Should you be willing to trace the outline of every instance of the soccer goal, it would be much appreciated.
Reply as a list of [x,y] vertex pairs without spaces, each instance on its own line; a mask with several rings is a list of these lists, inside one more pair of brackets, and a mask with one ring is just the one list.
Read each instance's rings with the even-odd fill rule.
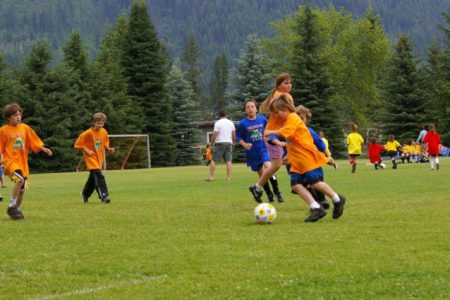
[[[117,170],[147,168],[151,168],[150,144],[149,135],[145,134],[109,134],[111,148],[112,147],[116,148],[114,153],[106,152],[106,158],[103,167],[104,170]],[[76,171],[81,171],[85,169],[83,158],[81,158],[77,166]]]

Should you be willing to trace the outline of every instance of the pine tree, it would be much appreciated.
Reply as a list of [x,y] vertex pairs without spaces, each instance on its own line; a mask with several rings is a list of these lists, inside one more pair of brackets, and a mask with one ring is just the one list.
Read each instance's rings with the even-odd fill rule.
[[185,76],[180,69],[175,64],[169,74],[168,83],[168,87],[169,93],[173,106],[177,108],[173,112],[172,123],[173,121],[173,131],[172,135],[175,139],[177,143],[176,160],[176,165],[187,165],[199,163],[199,155],[197,146],[199,142],[199,130],[197,126],[199,108],[194,99],[194,93],[189,82],[183,77]]
[[417,126],[424,121],[425,114],[426,100],[420,89],[419,84],[420,80],[409,39],[405,34],[399,37],[395,47],[392,59],[390,63],[383,92],[385,106],[384,120],[385,124],[384,131],[386,135],[392,134],[401,142],[407,142],[417,138]]
[[210,103],[209,107],[212,112],[221,110],[220,108],[226,107],[226,93],[228,86],[229,69],[227,57],[224,53],[215,57],[213,65],[213,71],[211,83],[210,88]]
[[325,44],[317,23],[315,14],[309,6],[305,6],[297,15],[296,24],[296,32],[299,36],[298,41],[294,44],[291,75],[292,73],[293,90],[292,94],[296,105],[301,104],[312,110],[312,122],[308,125],[312,127],[317,131],[322,130],[328,138],[331,152],[337,157],[343,152],[344,148],[341,125],[335,109],[332,105],[331,100],[333,94],[327,62],[326,58],[321,56],[322,51]]
[[256,35],[250,35],[247,38],[244,50],[241,53],[238,62],[236,72],[236,76],[234,80],[235,90],[233,94],[234,102],[234,109],[230,109],[229,115],[232,116],[238,117],[242,116],[242,111],[243,103],[248,99],[253,99],[260,103],[268,96],[268,91],[270,88],[270,81],[272,76],[270,66],[268,60],[263,54],[259,41]]
[[146,4],[142,1],[134,1],[132,5],[128,28],[124,40],[123,56],[121,61],[128,87],[128,93],[143,114],[145,122],[144,131],[150,135],[152,164],[156,166],[172,165],[174,162],[174,156],[175,142],[171,136],[171,121],[172,107],[166,89],[166,84],[167,76],[164,69],[165,63],[161,51],[161,47],[157,38],[157,34],[148,14]]

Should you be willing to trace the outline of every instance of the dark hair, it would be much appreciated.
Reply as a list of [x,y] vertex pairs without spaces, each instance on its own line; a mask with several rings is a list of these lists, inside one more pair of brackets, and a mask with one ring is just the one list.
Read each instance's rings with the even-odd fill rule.
[[350,129],[354,132],[356,132],[358,129],[357,123],[356,125],[354,122],[350,122],[349,125]]
[[255,104],[256,108],[258,108],[258,106],[256,100],[252,99],[247,99],[244,103],[243,109],[245,112],[245,110],[247,103],[252,102]]
[[225,109],[220,109],[218,113],[218,116],[221,118],[225,117],[227,114]]
[[22,109],[19,104],[15,103],[13,103],[5,106],[3,110],[3,115],[6,119],[10,117],[18,112],[22,113],[23,110]]
[[282,73],[278,75],[275,80],[275,86],[271,91],[269,95],[263,102],[260,107],[260,111],[263,112],[270,110],[270,103],[272,99],[274,94],[280,85],[286,80],[291,80],[291,75],[288,73]]
[[371,144],[376,144],[377,142],[377,138],[376,137],[372,137],[370,141],[371,141]]

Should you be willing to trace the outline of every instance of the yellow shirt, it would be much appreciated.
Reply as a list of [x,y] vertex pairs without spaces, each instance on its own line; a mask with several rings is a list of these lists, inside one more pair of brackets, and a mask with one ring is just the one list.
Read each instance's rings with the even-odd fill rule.
[[324,154],[318,151],[315,145],[312,137],[308,129],[298,115],[294,111],[287,116],[287,117],[282,128],[279,129],[279,132],[283,137],[287,139],[287,152],[288,160],[291,166],[290,171],[295,173],[302,174],[320,167],[327,163],[328,159],[324,155]]
[[362,152],[362,144],[364,143],[364,139],[363,138],[360,134],[356,132],[352,132],[347,136],[348,154],[361,154]]
[[385,149],[388,151],[397,151],[397,148],[402,146],[400,144],[398,141],[394,140],[395,141],[388,141],[385,145]]
[[329,143],[327,139],[323,137],[320,139],[324,142],[325,146],[325,153],[329,156],[331,156],[331,153],[329,149]]
[[5,125],[0,128],[0,153],[3,154],[3,162],[6,174],[11,174],[16,170],[21,170],[24,177],[28,177],[29,173],[28,162],[28,151],[31,150],[36,153],[40,151],[44,144],[37,135],[32,128],[25,124],[22,123],[17,126]]
[[98,131],[95,131],[91,128],[81,133],[75,143],[74,148],[78,149],[82,149],[85,147],[89,150],[94,152],[93,156],[89,156],[84,150],[83,155],[86,165],[87,170],[98,169],[102,169],[105,157],[105,147],[109,148],[109,139],[107,131],[103,128]]

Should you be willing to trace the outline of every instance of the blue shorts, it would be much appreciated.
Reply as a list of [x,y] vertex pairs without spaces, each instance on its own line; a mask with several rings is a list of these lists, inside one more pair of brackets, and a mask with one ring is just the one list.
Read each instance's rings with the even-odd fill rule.
[[247,151],[246,152],[246,160],[247,166],[251,168],[252,171],[256,171],[260,170],[263,166],[264,163],[268,161],[269,162],[271,161],[268,150],[264,147],[255,150]]
[[291,181],[291,187],[300,184],[306,187],[309,185],[315,184],[315,183],[323,181],[324,176],[323,174],[323,170],[320,166],[319,168],[309,171],[303,174],[294,173],[292,172],[290,173]]

